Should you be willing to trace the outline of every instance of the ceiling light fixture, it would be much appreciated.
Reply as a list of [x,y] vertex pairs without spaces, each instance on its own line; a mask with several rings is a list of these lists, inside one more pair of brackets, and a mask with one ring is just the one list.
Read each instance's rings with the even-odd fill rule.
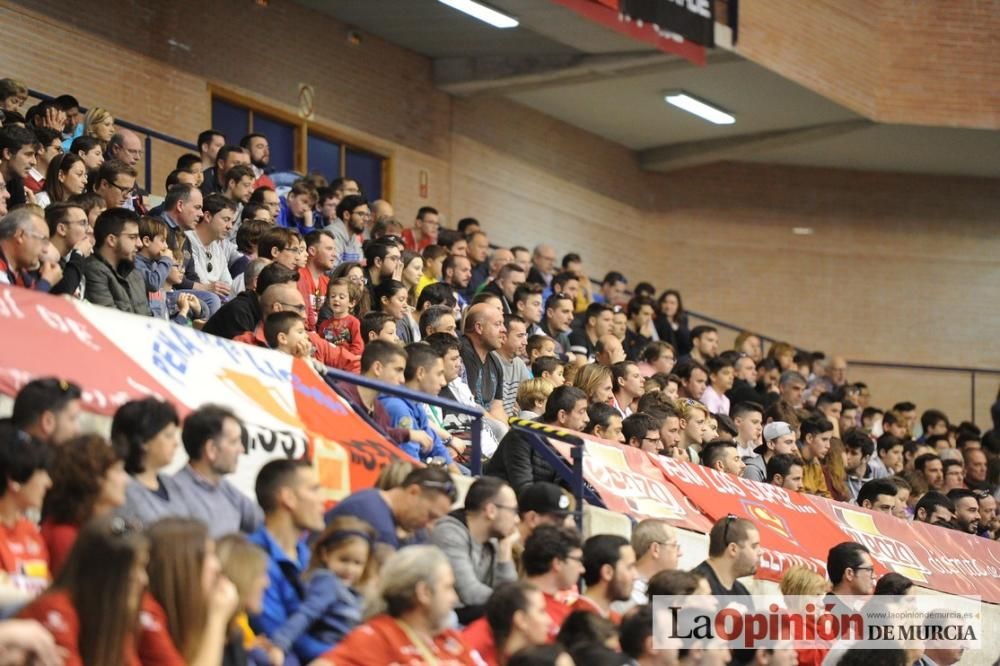
[[496,28],[504,29],[517,27],[519,24],[518,20],[491,8],[474,0],[438,0],[439,2],[469,15],[477,19],[485,22]]
[[719,108],[696,98],[683,91],[665,93],[665,101],[670,104],[714,124],[723,125],[735,124],[735,117]]

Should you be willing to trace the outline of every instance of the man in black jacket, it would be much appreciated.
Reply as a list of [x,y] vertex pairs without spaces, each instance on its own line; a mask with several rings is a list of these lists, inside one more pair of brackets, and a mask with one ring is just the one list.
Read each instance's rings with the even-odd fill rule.
[[52,287],[49,293],[59,295],[69,295],[82,299],[85,287],[84,272],[84,259],[93,253],[93,238],[88,232],[89,223],[86,212],[77,205],[64,202],[51,203],[46,209],[45,216],[50,233],[50,242],[59,255],[63,276],[61,280]]
[[[516,492],[536,481],[553,482],[557,480],[555,471],[551,466],[516,429],[511,429],[502,439],[494,456],[489,460],[484,469],[485,474],[499,477],[507,481]],[[555,389],[547,399],[545,411],[541,419],[542,423],[554,427],[577,431],[583,431],[589,421],[587,410],[588,403],[586,394],[580,389],[570,386],[563,386]]]
[[274,284],[294,283],[298,282],[298,272],[272,262],[264,268],[256,279],[255,289],[242,292],[221,307],[206,323],[202,331],[216,336],[232,339],[243,333],[255,330],[262,318],[259,296],[270,286]]

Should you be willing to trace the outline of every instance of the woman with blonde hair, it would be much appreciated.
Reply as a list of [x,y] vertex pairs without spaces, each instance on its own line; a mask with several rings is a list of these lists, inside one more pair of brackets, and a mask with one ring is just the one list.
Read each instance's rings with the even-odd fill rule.
[[114,126],[114,118],[108,110],[100,107],[93,107],[85,114],[84,123],[83,136],[90,136],[96,138],[101,144],[102,151],[106,151],[108,144],[113,136],[115,131]]
[[681,432],[681,442],[676,449],[685,451],[690,462],[698,462],[702,445],[707,442],[709,411],[702,403],[692,399],[682,398],[673,403],[675,410],[680,420]]
[[[801,613],[809,602],[813,603],[816,608],[815,614],[805,616],[806,624],[815,623],[817,618],[825,612],[823,604],[823,597],[830,589],[830,584],[826,578],[805,567],[796,566],[789,569],[784,575],[779,585],[779,589],[786,600],[789,610],[796,613]],[[803,647],[795,646],[799,666],[820,666],[829,650],[812,647]]]
[[262,610],[264,592],[269,584],[267,554],[259,547],[252,543],[242,534],[231,534],[223,537],[216,542],[216,550],[223,574],[235,585],[239,598],[237,611],[230,625],[230,635],[242,637],[249,664],[264,666],[283,662],[284,656],[282,651],[274,646],[265,636],[257,636],[249,626],[248,613],[259,614]]
[[584,391],[588,398],[588,402],[593,403],[598,402],[610,404],[613,394],[613,376],[611,371],[608,367],[595,363],[583,365],[575,376],[572,385]]

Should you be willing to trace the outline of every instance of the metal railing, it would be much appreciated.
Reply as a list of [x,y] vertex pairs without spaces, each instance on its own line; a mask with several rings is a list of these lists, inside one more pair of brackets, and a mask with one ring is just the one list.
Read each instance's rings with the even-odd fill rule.
[[[977,380],[985,375],[996,376],[1000,379],[1000,368],[954,366],[930,364],[917,364],[862,360],[858,359],[847,359],[848,365],[854,367],[914,372],[926,372],[943,374],[948,373],[955,373],[966,375],[968,380],[970,420],[975,424],[977,411]],[[773,343],[780,340],[769,336],[690,310],[686,311],[690,317],[723,329],[738,333],[744,331],[748,331],[759,338],[764,342]],[[798,351],[810,351],[804,348],[795,346]]]
[[[472,407],[447,399],[418,392],[403,386],[390,384],[363,376],[327,367],[325,377],[327,384],[340,395],[344,397],[336,383],[340,381],[375,390],[379,392],[446,409],[464,415],[472,417],[470,445],[471,450],[470,472],[477,477],[482,471],[482,447],[481,442],[483,410],[477,407]],[[376,430],[388,438],[387,434],[365,413],[354,410]]]
[[[153,186],[152,180],[153,148],[153,140],[161,141],[196,153],[200,152],[198,146],[194,144],[137,124],[122,120],[116,117],[115,122],[116,126],[130,130],[144,136],[144,189],[151,193]],[[50,95],[33,90],[29,90],[29,97],[43,101],[49,101],[56,98]],[[86,108],[80,107],[81,113],[86,113]]]

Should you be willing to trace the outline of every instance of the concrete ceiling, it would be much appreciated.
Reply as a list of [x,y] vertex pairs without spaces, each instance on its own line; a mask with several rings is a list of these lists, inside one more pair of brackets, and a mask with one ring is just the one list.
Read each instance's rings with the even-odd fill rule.
[[[731,160],[872,170],[1000,177],[1000,132],[930,127],[877,125],[826,98],[721,48],[710,52],[708,65],[701,68],[609,30],[547,0],[489,0],[493,6],[520,19],[520,27],[500,31],[433,0],[299,0],[302,4],[329,14],[348,25],[432,58],[438,86],[455,95],[500,95],[637,151],[646,169],[671,170],[720,160]],[[735,125],[715,126],[665,104],[662,93],[680,88],[736,115]]]

